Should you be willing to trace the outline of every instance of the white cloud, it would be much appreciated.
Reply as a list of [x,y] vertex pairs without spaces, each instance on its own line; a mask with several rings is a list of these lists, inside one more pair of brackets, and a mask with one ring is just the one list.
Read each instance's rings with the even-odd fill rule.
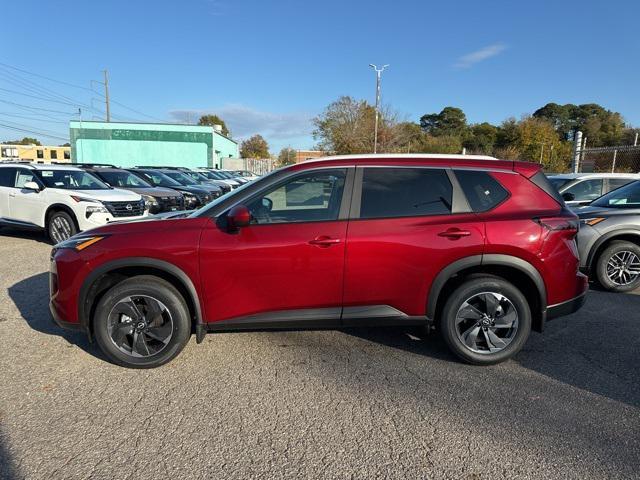
[[311,115],[307,113],[297,112],[276,113],[257,110],[240,104],[229,104],[218,108],[197,110],[193,109],[183,109],[170,111],[169,115],[178,121],[196,123],[199,117],[206,114],[215,114],[223,119],[232,133],[234,139],[241,140],[256,134],[260,134],[268,140],[287,140],[294,141],[310,135],[312,130]]
[[469,68],[478,63],[502,53],[507,47],[507,46],[501,43],[496,43],[462,56],[458,60],[454,65],[457,68],[464,69]]

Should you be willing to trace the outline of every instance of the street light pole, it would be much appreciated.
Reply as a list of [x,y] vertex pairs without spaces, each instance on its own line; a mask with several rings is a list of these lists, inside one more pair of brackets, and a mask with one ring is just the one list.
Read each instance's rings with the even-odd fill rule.
[[370,64],[370,67],[372,67],[376,73],[376,88],[375,111],[375,115],[374,138],[374,148],[373,153],[376,154],[377,152],[378,128],[380,96],[381,84],[381,73],[390,65],[384,65],[380,68],[373,64]]

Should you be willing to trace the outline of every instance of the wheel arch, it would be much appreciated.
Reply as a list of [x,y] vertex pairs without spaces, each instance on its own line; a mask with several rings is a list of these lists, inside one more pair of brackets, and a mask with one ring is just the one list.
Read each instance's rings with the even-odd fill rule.
[[640,230],[629,228],[612,231],[601,236],[594,244],[588,253],[586,265],[590,270],[595,267],[595,265],[600,255],[612,241],[621,240],[629,241],[639,246],[640,246]]
[[457,260],[440,271],[431,284],[427,305],[427,317],[433,320],[437,318],[451,292],[471,274],[483,274],[499,276],[512,283],[519,288],[531,306],[532,314],[532,328],[537,331],[543,331],[546,316],[547,302],[546,286],[538,270],[530,263],[520,258],[509,255],[499,254],[486,254],[467,257]]
[[54,203],[47,208],[44,214],[43,223],[43,228],[48,229],[48,225],[49,217],[55,212],[59,211],[63,211],[70,215],[75,224],[77,230],[80,231],[79,227],[79,223],[76,215],[72,208],[62,203]]
[[180,268],[163,260],[147,257],[133,257],[110,261],[101,265],[92,271],[83,282],[80,290],[78,302],[78,316],[80,323],[92,338],[92,321],[96,306],[106,291],[123,280],[138,275],[153,275],[168,281],[182,294],[188,306],[192,322],[196,329],[203,324],[203,319],[198,292],[191,278]]

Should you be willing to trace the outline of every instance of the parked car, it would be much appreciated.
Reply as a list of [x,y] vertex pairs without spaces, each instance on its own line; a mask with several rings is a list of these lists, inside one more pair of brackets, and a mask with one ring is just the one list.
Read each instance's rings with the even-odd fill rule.
[[250,171],[246,170],[235,170],[237,171],[232,171],[233,174],[251,181],[256,179],[260,177],[260,176]]
[[231,186],[227,183],[223,181],[214,179],[209,177],[206,173],[209,173],[205,170],[192,170],[187,168],[181,167],[172,167],[170,168],[179,171],[191,179],[194,183],[198,185],[207,184],[212,184],[220,188],[222,194],[228,193],[231,189]]
[[138,176],[154,186],[172,189],[182,193],[186,210],[192,210],[203,206],[220,196],[220,192],[213,192],[209,189],[194,185],[189,185],[179,182],[167,175],[164,170],[160,170],[152,168],[133,168],[127,170]]
[[110,225],[70,239],[53,249],[51,268],[51,313],[59,325],[84,331],[95,340],[108,358],[121,365],[140,368],[157,367],[179,354],[194,329],[199,344],[207,331],[279,328],[338,328],[363,325],[435,325],[452,351],[467,362],[484,365],[505,361],[523,347],[532,328],[541,332],[547,320],[576,311],[583,304],[588,278],[579,271],[575,239],[579,222],[535,163],[494,160],[489,157],[433,155],[335,157],[286,167],[261,178],[186,216]]
[[183,194],[175,190],[152,185],[142,178],[126,170],[110,166],[104,166],[93,164],[84,164],[81,167],[99,178],[110,186],[122,189],[129,190],[142,196],[145,201],[145,206],[149,213],[154,214],[165,212],[180,211],[185,209]]
[[605,194],[640,178],[640,174],[610,173],[572,173],[568,174],[555,174],[549,176],[549,180],[560,193],[565,201],[566,205],[573,206],[585,205]]
[[221,176],[225,179],[231,180],[237,182],[241,185],[242,185],[249,182],[250,180],[243,177],[230,170],[224,170],[220,169],[218,170],[214,170],[214,172]]
[[144,201],[140,195],[129,191],[112,188],[94,176],[77,167],[41,164],[2,163],[0,167],[0,222],[18,227],[44,229],[52,241],[58,244],[79,232],[104,225],[113,220],[122,220],[137,219],[146,215]]
[[589,205],[575,210],[581,221],[578,243],[581,261],[581,268],[587,273],[592,273],[600,284],[607,290],[618,292],[630,291],[640,287],[640,181],[636,181],[605,195],[596,200]]
[[204,169],[208,172],[207,177],[213,179],[221,181],[229,185],[233,190],[239,187],[244,183],[235,179],[228,175],[221,173],[221,171],[212,169]]

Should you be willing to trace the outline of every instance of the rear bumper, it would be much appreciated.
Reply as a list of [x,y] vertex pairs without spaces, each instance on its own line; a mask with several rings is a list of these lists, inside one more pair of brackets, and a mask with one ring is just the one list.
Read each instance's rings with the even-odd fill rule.
[[576,297],[561,303],[553,305],[547,307],[547,312],[546,319],[549,320],[562,316],[568,315],[573,313],[579,310],[583,306],[586,299],[586,291],[580,295]]

